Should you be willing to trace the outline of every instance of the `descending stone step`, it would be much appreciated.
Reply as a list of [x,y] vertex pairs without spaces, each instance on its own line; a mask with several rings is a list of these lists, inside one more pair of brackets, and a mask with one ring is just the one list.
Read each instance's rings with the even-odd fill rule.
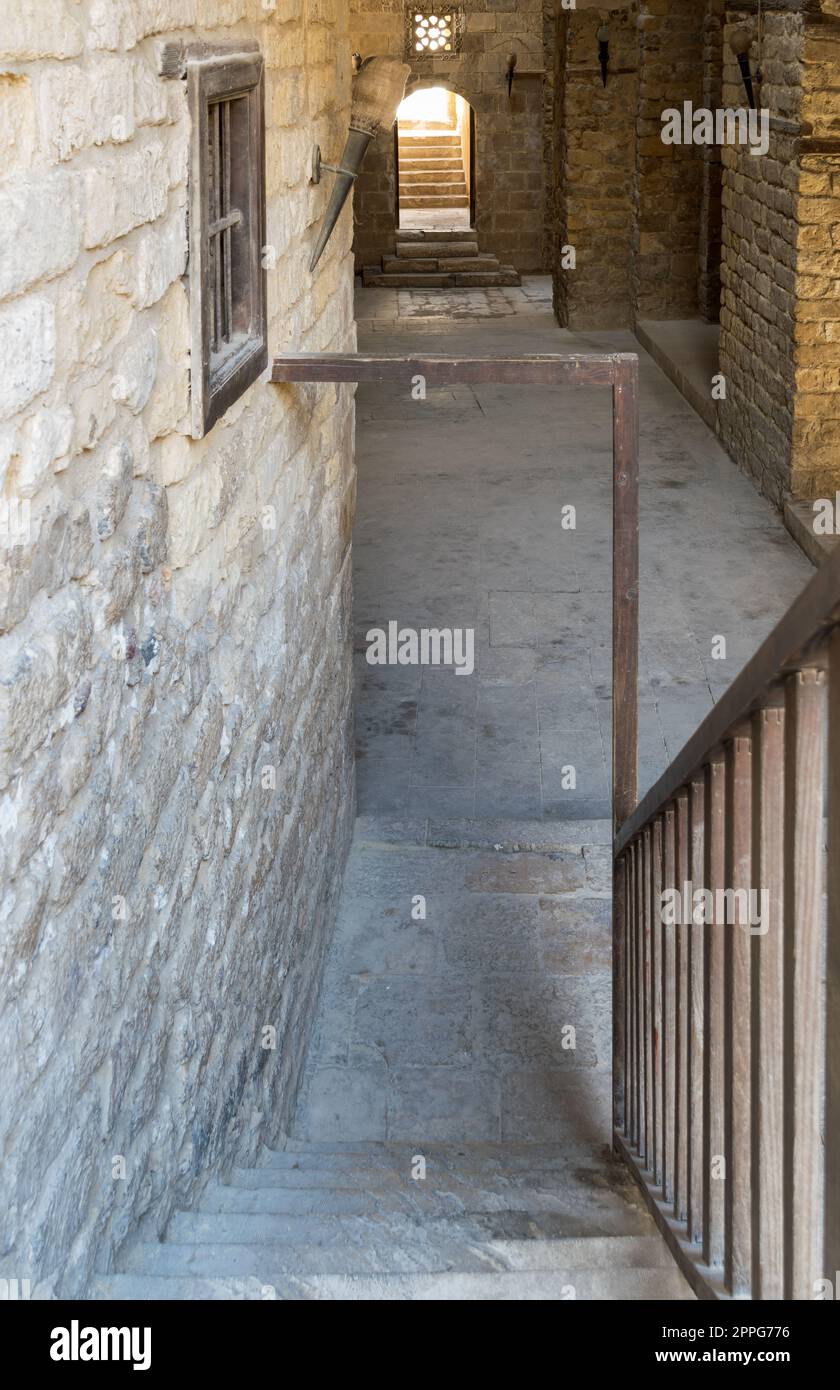
[[556,1301],[570,1298],[573,1290],[576,1301],[688,1300],[694,1295],[676,1269],[609,1270],[573,1267],[546,1271],[451,1272],[432,1274],[283,1276],[268,1283],[257,1277],[207,1277],[184,1275],[147,1276],[127,1274],[100,1275],[91,1291],[94,1299],[125,1301],[235,1301],[276,1299],[281,1301],[346,1300]]
[[496,1188],[455,1181],[445,1185],[432,1185],[412,1180],[385,1180],[377,1174],[377,1181],[354,1187],[299,1188],[283,1186],[249,1188],[236,1185],[215,1185],[207,1189],[198,1203],[197,1212],[207,1215],[366,1215],[379,1216],[385,1213],[448,1215],[471,1215],[503,1212],[563,1215],[574,1221],[586,1213],[597,1219],[609,1205],[612,1197],[581,1187],[569,1191],[499,1183]]
[[299,1298],[320,1300],[509,1301],[601,1300],[606,1301],[690,1300],[695,1296],[678,1270],[620,1271],[564,1270],[545,1272],[530,1271],[482,1273],[410,1274],[382,1276],[325,1276],[293,1282],[301,1288]]

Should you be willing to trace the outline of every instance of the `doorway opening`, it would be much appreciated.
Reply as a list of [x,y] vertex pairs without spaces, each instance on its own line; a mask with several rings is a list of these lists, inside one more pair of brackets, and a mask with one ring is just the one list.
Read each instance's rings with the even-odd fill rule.
[[415,91],[400,104],[395,125],[396,195],[396,220],[398,229],[442,230],[465,230],[475,223],[475,124],[473,108],[461,96],[442,87],[426,87]]

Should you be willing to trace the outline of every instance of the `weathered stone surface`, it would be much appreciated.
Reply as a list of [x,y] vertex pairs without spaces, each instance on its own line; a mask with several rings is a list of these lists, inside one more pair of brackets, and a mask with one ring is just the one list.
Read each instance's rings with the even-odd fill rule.
[[[82,1291],[97,1259],[106,1262],[142,1215],[162,1230],[175,1201],[187,1201],[210,1171],[253,1156],[289,1121],[352,816],[349,523],[352,518],[352,397],[327,389],[281,391],[261,380],[200,443],[186,434],[190,381],[186,198],[190,129],[184,84],[157,75],[157,42],[173,37],[254,38],[265,46],[268,141],[284,144],[283,189],[270,182],[268,221],[277,232],[270,282],[272,341],[344,350],[354,346],[346,227],[333,240],[314,280],[307,276],[312,201],[307,158],[315,139],[332,149],[348,126],[349,69],[346,6],[313,19],[313,67],[304,72],[304,16],[285,2],[276,12],[235,0],[85,0],[17,0],[0,22],[0,54],[14,68],[0,77],[0,476],[21,528],[0,539],[0,868],[4,889],[0,960],[0,1048],[10,1059],[0,1100],[0,1140],[15,1151],[0,1173],[1,1247],[46,1288]],[[275,119],[293,71],[296,99],[283,118],[296,126],[293,149]]]

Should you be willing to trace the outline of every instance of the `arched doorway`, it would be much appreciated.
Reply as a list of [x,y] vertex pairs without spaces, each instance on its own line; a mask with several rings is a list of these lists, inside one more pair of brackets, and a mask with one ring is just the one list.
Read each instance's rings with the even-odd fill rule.
[[425,86],[414,91],[401,102],[395,125],[396,199],[396,224],[399,229],[441,230],[467,229],[475,225],[475,125],[473,108],[461,95],[441,86]]

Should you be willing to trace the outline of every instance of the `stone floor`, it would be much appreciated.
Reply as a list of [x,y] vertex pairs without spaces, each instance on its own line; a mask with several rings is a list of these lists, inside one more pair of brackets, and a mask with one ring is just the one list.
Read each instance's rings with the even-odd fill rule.
[[[609,393],[493,386],[431,389],[417,402],[389,385],[367,385],[357,395],[358,510],[354,542],[359,806],[360,813],[545,819],[606,817],[609,813],[611,432]],[[363,290],[357,294],[360,350],[500,353],[615,349],[639,352],[641,360],[641,687],[640,790],[656,779],[814,572],[774,512],[733,465],[715,438],[629,332],[567,333],[558,328],[551,314],[549,280],[526,276],[521,289],[428,292]],[[404,626],[475,627],[477,671],[471,678],[432,668],[367,665],[365,634],[392,619]],[[576,508],[576,530],[561,529],[562,507]],[[713,643],[726,638],[726,659],[715,658]]]
[[610,855],[608,822],[564,823],[554,831],[520,822],[361,817],[357,824],[295,1127],[295,1138],[319,1141],[363,1141],[558,1143],[595,1159],[608,1139],[610,1123]]

